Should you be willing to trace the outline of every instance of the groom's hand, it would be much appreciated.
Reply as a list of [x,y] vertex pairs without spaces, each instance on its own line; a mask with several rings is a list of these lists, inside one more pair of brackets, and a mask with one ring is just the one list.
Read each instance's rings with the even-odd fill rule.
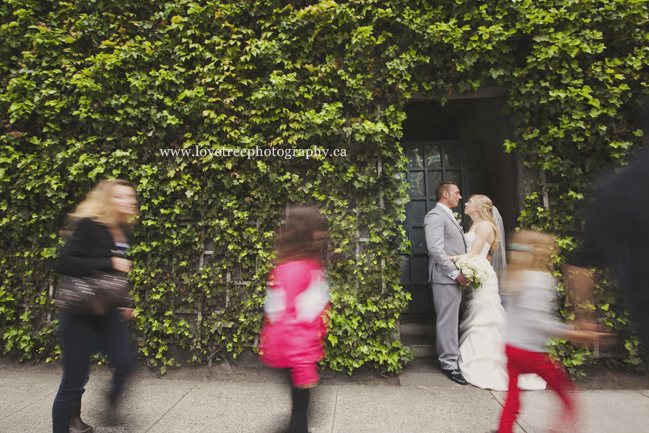
[[487,254],[486,257],[487,261],[491,264],[493,259],[491,255],[489,254]]
[[457,278],[456,279],[457,282],[463,286],[468,286],[469,284],[469,283],[466,277],[460,272]]

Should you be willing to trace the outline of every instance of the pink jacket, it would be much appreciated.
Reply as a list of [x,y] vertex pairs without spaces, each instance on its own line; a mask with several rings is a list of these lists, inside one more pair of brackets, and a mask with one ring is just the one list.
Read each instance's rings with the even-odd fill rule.
[[324,339],[327,330],[325,325],[326,313],[330,300],[329,289],[323,270],[316,260],[299,260],[280,264],[270,273],[264,310],[266,319],[261,332],[258,346],[260,358],[266,365],[275,368],[292,368],[293,384],[298,385],[317,382],[318,378],[315,363],[324,358]]

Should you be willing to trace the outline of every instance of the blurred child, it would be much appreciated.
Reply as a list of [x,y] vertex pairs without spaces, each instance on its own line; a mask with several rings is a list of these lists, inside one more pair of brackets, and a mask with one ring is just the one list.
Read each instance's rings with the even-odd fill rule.
[[329,289],[321,263],[322,252],[327,233],[326,225],[316,208],[302,206],[291,208],[282,227],[278,244],[277,266],[270,272],[264,309],[266,319],[261,333],[258,346],[261,360],[270,367],[290,369],[292,388],[292,409],[289,433],[308,433],[307,413],[309,402],[309,389],[315,386],[319,380],[316,363],[324,357],[324,339],[326,332],[327,311],[330,299]]
[[509,389],[500,421],[498,433],[511,433],[520,409],[520,391],[518,387],[518,376],[527,373],[535,373],[545,380],[551,389],[557,393],[563,403],[563,416],[558,419],[561,429],[576,422],[576,404],[575,395],[576,387],[563,367],[552,362],[547,356],[545,346],[548,338],[554,337],[584,342],[591,342],[606,334],[574,330],[566,325],[556,322],[553,307],[557,282],[553,276],[549,273],[553,255],[557,250],[556,241],[552,236],[534,231],[523,230],[514,234],[508,247],[508,276],[505,287],[508,295],[507,301],[508,323],[507,344],[505,350],[508,360]]

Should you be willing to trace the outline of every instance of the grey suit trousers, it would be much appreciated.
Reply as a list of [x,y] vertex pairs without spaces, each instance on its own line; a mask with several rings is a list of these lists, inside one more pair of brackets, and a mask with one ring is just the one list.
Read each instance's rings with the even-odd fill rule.
[[460,305],[462,301],[463,291],[459,284],[432,284],[432,288],[434,304],[436,315],[436,349],[441,368],[444,370],[453,370],[458,368],[457,362],[459,350],[459,341],[458,334]]

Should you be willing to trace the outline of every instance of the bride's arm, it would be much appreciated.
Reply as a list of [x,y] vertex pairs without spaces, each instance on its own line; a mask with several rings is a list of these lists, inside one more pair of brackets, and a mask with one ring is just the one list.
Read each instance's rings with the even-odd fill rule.
[[482,223],[477,226],[475,231],[476,235],[475,239],[473,243],[472,250],[466,254],[451,257],[451,260],[455,262],[461,258],[468,256],[472,256],[480,254],[485,244],[493,232],[493,229],[490,224],[486,223]]

